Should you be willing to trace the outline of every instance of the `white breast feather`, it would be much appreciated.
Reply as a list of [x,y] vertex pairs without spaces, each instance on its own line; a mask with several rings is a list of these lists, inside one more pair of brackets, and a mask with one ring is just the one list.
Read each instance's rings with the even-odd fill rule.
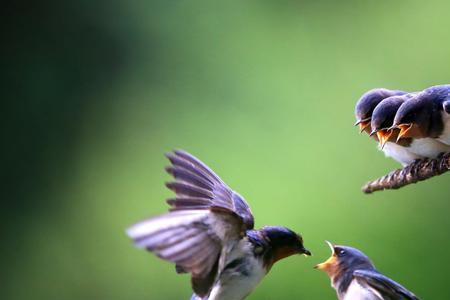
[[343,297],[342,300],[381,300],[383,299],[379,292],[367,286],[363,286],[359,284],[357,280],[353,280],[347,290],[347,291]]
[[396,144],[392,142],[387,142],[384,147],[383,150],[386,156],[391,157],[400,163],[404,166],[405,166],[411,163],[416,159],[424,158],[420,156],[413,153],[406,147],[401,146]]
[[450,152],[450,146],[442,143],[435,139],[431,138],[422,138],[420,139],[414,139],[412,143],[409,148],[412,153],[429,158],[435,158],[441,153]]
[[253,248],[247,239],[242,239],[234,248],[227,257],[225,265],[238,258],[245,257],[249,260],[247,260],[248,273],[247,275],[243,275],[236,272],[223,272],[218,280],[215,284],[208,299],[209,300],[240,300],[245,298],[258,284],[262,280],[266,273],[260,260],[253,256]]

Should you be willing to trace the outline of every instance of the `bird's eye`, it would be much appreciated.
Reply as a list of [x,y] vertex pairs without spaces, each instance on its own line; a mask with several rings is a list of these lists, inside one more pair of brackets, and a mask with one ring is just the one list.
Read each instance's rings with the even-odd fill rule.
[[449,100],[445,102],[444,101],[443,108],[444,106],[444,111],[449,114],[450,114],[450,100]]
[[257,255],[261,254],[264,250],[264,248],[260,246],[256,246],[254,249],[254,254]]
[[337,256],[341,257],[345,255],[346,253],[346,251],[342,249],[337,249],[336,253],[337,255]]

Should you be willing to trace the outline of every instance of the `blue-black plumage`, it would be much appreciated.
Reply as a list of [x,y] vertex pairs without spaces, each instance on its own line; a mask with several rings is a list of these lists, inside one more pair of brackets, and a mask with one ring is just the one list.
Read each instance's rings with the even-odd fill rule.
[[363,94],[358,101],[355,107],[355,113],[356,121],[355,125],[358,125],[361,131],[361,132],[366,131],[369,135],[371,131],[370,127],[372,114],[377,105],[383,100],[387,98],[392,96],[403,95],[407,93],[407,92],[399,90],[393,90],[382,88],[377,88],[370,90]]
[[137,223],[129,228],[127,232],[137,246],[153,252],[159,257],[175,264],[177,273],[190,273],[194,294],[190,299],[215,300],[242,300],[249,294],[269,271],[276,261],[295,254],[312,254],[304,247],[302,237],[291,230],[281,226],[267,226],[260,229],[254,229],[254,219],[249,206],[242,196],[231,189],[205,164],[187,152],[178,150],[166,155],[173,165],[165,169],[174,177],[175,181],[167,183],[167,187],[176,193],[176,197],[166,201],[171,207],[169,213]]
[[396,128],[400,130],[398,136],[398,140],[405,138],[412,138],[419,141],[426,138],[417,148],[424,157],[434,158],[443,152],[450,152],[450,116],[445,109],[450,98],[450,85],[438,85],[426,89],[401,105],[395,116],[392,128]]
[[418,297],[398,283],[380,273],[375,267],[369,257],[359,250],[353,247],[336,245],[327,242],[331,249],[332,253],[328,260],[320,264],[316,265],[316,268],[325,271],[331,279],[331,285],[336,291],[339,300],[354,300],[358,299],[371,300],[418,300]]

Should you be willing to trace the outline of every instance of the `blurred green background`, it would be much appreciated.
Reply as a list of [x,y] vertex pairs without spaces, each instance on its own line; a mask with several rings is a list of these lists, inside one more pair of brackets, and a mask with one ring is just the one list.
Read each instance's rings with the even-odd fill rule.
[[304,235],[306,246],[315,253],[312,258],[292,257],[277,264],[248,299],[336,299],[327,275],[311,268],[330,254],[324,239],[360,248],[372,258],[378,268],[425,299],[449,299],[448,268],[450,189],[449,174],[396,191],[388,191],[367,196],[359,190],[365,182],[400,166],[376,150],[376,144],[354,128],[353,106],[361,94],[370,88],[383,87],[416,91],[435,84],[450,83],[449,1],[146,1],[92,1],[27,2],[11,1],[2,8],[2,96],[3,116],[2,195],[1,299],[188,299],[190,295],[189,277],[175,274],[173,266],[133,247],[123,231],[127,226],[143,218],[163,213],[167,208],[164,199],[172,195],[162,184],[170,178],[162,169],[168,164],[163,154],[174,148],[184,148],[205,161],[233,188],[240,192],[252,206],[258,227],[268,224],[288,226]]

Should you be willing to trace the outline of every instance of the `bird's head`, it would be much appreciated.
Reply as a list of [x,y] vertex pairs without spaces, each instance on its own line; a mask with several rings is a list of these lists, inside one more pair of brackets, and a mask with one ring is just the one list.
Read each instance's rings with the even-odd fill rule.
[[303,243],[303,239],[301,235],[296,233],[289,229],[284,227],[278,226],[265,226],[260,230],[264,238],[266,239],[269,246],[270,258],[270,265],[282,259],[290,256],[296,254],[302,254],[306,256],[311,256],[311,252],[304,247]]
[[335,245],[327,241],[327,243],[331,249],[332,254],[326,261],[315,266],[316,269],[323,270],[328,274],[331,279],[336,278],[342,276],[346,272],[351,271],[358,269],[370,270],[374,270],[375,268],[369,258],[363,253],[358,249],[346,246]]
[[397,141],[403,138],[423,138],[429,135],[433,116],[433,112],[435,109],[435,103],[431,94],[425,92],[421,92],[411,99],[403,103],[398,110],[395,116],[391,129],[399,129]]
[[361,132],[365,131],[370,134],[370,129],[372,114],[377,105],[385,98],[397,95],[402,95],[406,92],[395,90],[390,90],[382,88],[377,88],[369,91],[362,95],[362,96],[357,103],[355,108],[356,126],[359,126]]
[[371,131],[370,135],[377,135],[381,150],[388,141],[395,142],[398,134],[399,130],[395,128],[391,128],[396,114],[401,105],[408,99],[412,97],[411,94],[405,94],[400,96],[392,96],[385,99],[380,102],[373,111],[372,115],[371,124]]

